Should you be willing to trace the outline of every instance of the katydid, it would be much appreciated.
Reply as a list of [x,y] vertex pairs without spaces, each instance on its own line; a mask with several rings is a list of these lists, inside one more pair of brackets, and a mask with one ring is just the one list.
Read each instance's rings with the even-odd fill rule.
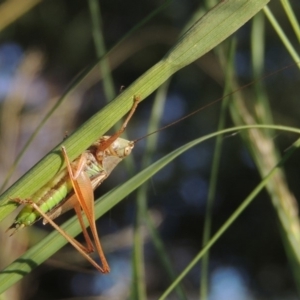
[[[96,269],[103,273],[108,273],[110,269],[102,249],[95,224],[94,207],[94,198],[93,191],[109,176],[111,172],[122,159],[129,155],[134,146],[134,142],[123,139],[119,137],[124,131],[137,106],[139,101],[139,97],[134,97],[134,102],[130,112],[122,126],[114,135],[101,137],[94,143],[76,159],[71,163],[68,157],[67,152],[63,145],[62,152],[66,164],[66,168],[62,170],[59,174],[38,191],[29,199],[13,199],[11,200],[25,205],[16,218],[14,223],[8,228],[18,230],[32,224],[41,218],[44,219],[43,223],[49,223],[67,239]],[[53,221],[58,216],[72,208],[75,210],[82,229],[87,246],[85,247],[64,231]],[[96,249],[101,261],[101,266],[87,254],[94,251],[94,247],[83,221],[82,210],[87,217],[92,234]]]

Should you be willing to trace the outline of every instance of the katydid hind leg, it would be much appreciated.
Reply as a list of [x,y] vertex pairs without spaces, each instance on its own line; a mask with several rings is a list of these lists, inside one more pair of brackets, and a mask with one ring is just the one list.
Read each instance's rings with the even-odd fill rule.
[[85,226],[82,215],[81,207],[78,201],[77,203],[74,207],[74,209],[76,213],[78,219],[82,230],[83,235],[87,245],[86,247],[88,251],[88,253],[94,252],[94,247],[91,239]]
[[[87,174],[83,171],[79,173],[76,173],[76,178],[71,165],[65,148],[63,146],[62,150],[67,166],[70,178],[78,201],[82,209],[87,217],[94,240],[96,248],[102,264],[103,270],[107,274],[110,270],[110,269],[101,246],[97,230],[95,223],[94,204],[94,197],[92,184],[90,179]],[[82,165],[78,165],[76,170],[82,169]],[[78,216],[80,214],[75,210]],[[84,161],[80,159],[79,162]],[[83,223],[82,221],[82,226],[84,226]],[[105,174],[102,176],[106,176]]]
[[29,200],[20,200],[23,201],[19,203],[32,205],[33,208],[45,219],[46,219],[48,223],[54,227],[73,247],[84,257],[98,270],[102,273],[107,273],[107,270],[98,265],[87,253],[87,251],[85,247],[67,233],[58,226],[52,219],[48,217],[46,213],[43,212],[37,204]]
[[102,263],[103,269],[109,273],[110,269],[106,260],[99,238],[97,230],[95,221],[94,206],[94,196],[92,187],[91,182],[88,176],[85,172],[82,172],[74,182],[74,189],[77,195],[78,200],[82,209],[86,215],[88,220],[98,254]]

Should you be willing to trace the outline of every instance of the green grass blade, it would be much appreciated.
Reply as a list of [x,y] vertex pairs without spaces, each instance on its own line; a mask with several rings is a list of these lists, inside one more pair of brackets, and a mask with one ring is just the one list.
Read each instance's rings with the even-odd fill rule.
[[[139,173],[135,176],[119,187],[114,189],[101,198],[101,200],[96,202],[95,207],[95,215],[97,219],[117,204],[123,199],[155,174],[161,169],[181,154],[202,142],[219,135],[256,128],[272,129],[296,133],[296,134],[300,134],[300,130],[286,126],[264,125],[253,125],[249,126],[241,126],[227,129],[204,136],[188,143],[170,153],[147,168]],[[31,248],[23,255],[10,265],[0,272],[0,294],[8,288],[26,275],[60,249],[64,245],[68,242],[58,232],[54,231],[39,243]],[[63,230],[67,231],[71,236],[75,236],[79,234],[81,230],[76,217],[75,216],[61,226]],[[174,287],[172,284],[173,289],[177,284]]]
[[280,38],[283,44],[284,45],[291,56],[292,58],[296,63],[300,61],[300,58],[297,52],[292,45],[287,36],[284,32],[280,25],[277,21],[276,19],[269,8],[266,5],[263,10],[268,19]]
[[[213,211],[213,206],[215,202],[215,195],[217,188],[217,184],[221,158],[222,145],[223,141],[223,136],[219,135],[216,139],[215,147],[212,162],[211,171],[211,175],[209,179],[209,186],[207,200],[206,204],[204,225],[203,229],[203,233],[202,246],[204,247],[208,242],[211,236],[211,231]],[[236,45],[235,40],[232,40],[230,44],[228,57],[224,66],[226,70],[225,79],[225,85],[223,93],[223,97],[224,96],[228,95],[230,91],[231,85],[230,81],[232,77],[233,68],[233,64],[235,52]],[[209,283],[209,251],[203,258],[201,268],[200,289],[201,299],[207,299],[208,295]],[[228,109],[229,98],[225,98],[222,102],[218,125],[218,131],[224,129],[226,116]],[[221,50],[223,50],[223,46]]]
[[[142,218],[143,218],[151,237],[152,241],[157,252],[162,265],[166,273],[169,278],[170,282],[176,278],[175,270],[173,269],[171,261],[164,246],[163,242],[158,231],[154,225],[154,223],[150,214],[147,210],[146,196],[146,192],[148,188],[149,184],[145,183],[138,189],[141,190],[141,197],[145,202],[141,206]],[[149,123],[148,133],[151,133],[158,129],[161,117],[163,114],[163,110],[164,108],[170,81],[166,81],[160,88],[157,93]],[[155,153],[156,147],[157,149],[158,134],[148,136],[146,145],[145,154],[142,160],[142,167],[143,169],[150,165],[151,159]],[[178,299],[187,299],[183,286],[177,286],[175,291],[177,294]],[[139,198],[137,202],[140,202]]]
[[[102,56],[98,58],[98,61],[85,69],[75,78],[74,78],[61,97],[57,101],[51,109],[41,121],[29,138],[18,155],[14,163],[8,171],[5,179],[1,185],[0,192],[2,192],[11,177],[17,166],[20,162],[29,146],[30,145],[46,122],[49,120],[52,115],[61,105],[74,90],[82,83],[95,68],[105,60],[108,55],[119,47],[122,43],[125,40],[134,32],[144,24],[151,20],[155,16],[162,10],[166,8],[170,1],[167,1],[157,9],[152,12],[146,17],[123,37],[116,45],[107,52],[102,50]],[[107,95],[107,99],[112,99],[114,94],[111,94],[111,96]],[[93,12],[93,18],[99,17],[95,15],[95,12]],[[18,1],[14,1],[12,5],[16,5]],[[93,27],[98,26],[95,23]],[[97,23],[97,21],[93,22]]]
[[[145,220],[147,213],[147,182],[137,189],[136,206],[137,209],[134,230],[134,239],[132,261],[133,267],[132,278],[131,299],[147,299],[146,292],[145,270],[144,249],[144,242],[143,235],[145,224],[144,220]],[[154,132],[158,128],[165,104],[166,96],[169,84],[168,80],[158,89],[156,95],[152,109],[147,132],[148,133]],[[150,164],[150,160],[156,147],[158,135],[152,135],[147,139],[141,166],[142,170],[143,169]]]
[[298,40],[299,43],[300,41],[300,28],[299,23],[291,6],[289,1],[287,0],[282,0],[280,1],[288,17],[293,28],[295,33]]
[[[267,0],[255,1],[242,0],[238,1],[221,2],[205,15],[188,31],[160,62],[155,65],[137,80],[112,102],[102,110],[96,114],[67,139],[63,143],[66,147],[71,159],[75,158],[98,138],[104,134],[110,128],[129,110],[132,104],[132,97],[139,94],[143,99],[154,91],[173,74],[180,69],[191,63],[198,58],[217,45],[241,26],[255,14],[268,2]],[[15,204],[9,202],[10,197],[19,197],[24,198],[28,197],[53,177],[55,176],[62,166],[62,159],[59,148],[57,147],[0,197],[0,221],[15,209]]]
[[10,1],[6,1],[1,3],[0,10],[0,31],[1,31],[21,17],[34,7],[42,1],[40,0],[25,0],[21,1],[17,0],[12,0]]
[[288,159],[300,146],[300,138],[289,150],[279,162],[265,177],[249,195],[241,204],[235,211],[227,220],[221,228],[217,231],[206,245],[195,257],[192,261],[178,277],[169,287],[163,294],[158,300],[164,300],[188,273],[199,261],[204,255],[218,240],[227,230],[241,214],[255,198],[265,187],[274,174],[278,171]]
[[96,0],[88,0],[93,29],[93,36],[97,57],[99,59],[103,58],[99,64],[99,72],[102,74],[104,91],[108,102],[114,98],[116,94],[114,86],[108,59],[105,55],[107,51],[105,45],[100,17],[101,16],[100,11],[100,3]]

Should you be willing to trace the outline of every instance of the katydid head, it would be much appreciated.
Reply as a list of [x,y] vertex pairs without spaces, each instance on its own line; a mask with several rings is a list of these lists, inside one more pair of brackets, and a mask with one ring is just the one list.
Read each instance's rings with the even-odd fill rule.
[[113,156],[115,156],[121,159],[125,158],[126,157],[131,154],[131,152],[134,146],[134,142],[132,142],[122,138],[117,138],[110,146],[103,150],[102,149],[103,142],[107,141],[110,137],[111,136],[103,136],[92,145],[92,146],[96,147],[95,154],[98,161],[102,161],[104,157]]

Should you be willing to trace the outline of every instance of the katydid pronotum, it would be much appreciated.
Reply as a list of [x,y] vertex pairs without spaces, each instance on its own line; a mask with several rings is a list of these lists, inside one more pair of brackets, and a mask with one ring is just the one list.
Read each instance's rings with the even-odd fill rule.
[[[101,137],[94,143],[75,160],[71,163],[68,157],[67,152],[64,146],[62,148],[62,153],[67,167],[58,174],[58,175],[39,190],[29,199],[13,199],[11,200],[25,205],[16,218],[14,223],[8,228],[17,230],[24,227],[32,224],[39,219],[43,217],[45,223],[49,223],[59,232],[98,270],[103,273],[108,273],[110,269],[102,249],[95,224],[94,207],[94,196],[93,191],[109,176],[111,172],[122,159],[129,155],[134,146],[134,142],[123,139],[119,137],[124,131],[137,106],[139,101],[139,97],[134,97],[133,105],[130,112],[122,126],[114,135]],[[73,208],[74,208],[81,226],[87,246],[85,247],[64,231],[53,221],[58,216]],[[96,249],[101,261],[101,266],[87,254],[94,251],[94,246],[84,224],[81,211],[84,212],[88,220]]]

